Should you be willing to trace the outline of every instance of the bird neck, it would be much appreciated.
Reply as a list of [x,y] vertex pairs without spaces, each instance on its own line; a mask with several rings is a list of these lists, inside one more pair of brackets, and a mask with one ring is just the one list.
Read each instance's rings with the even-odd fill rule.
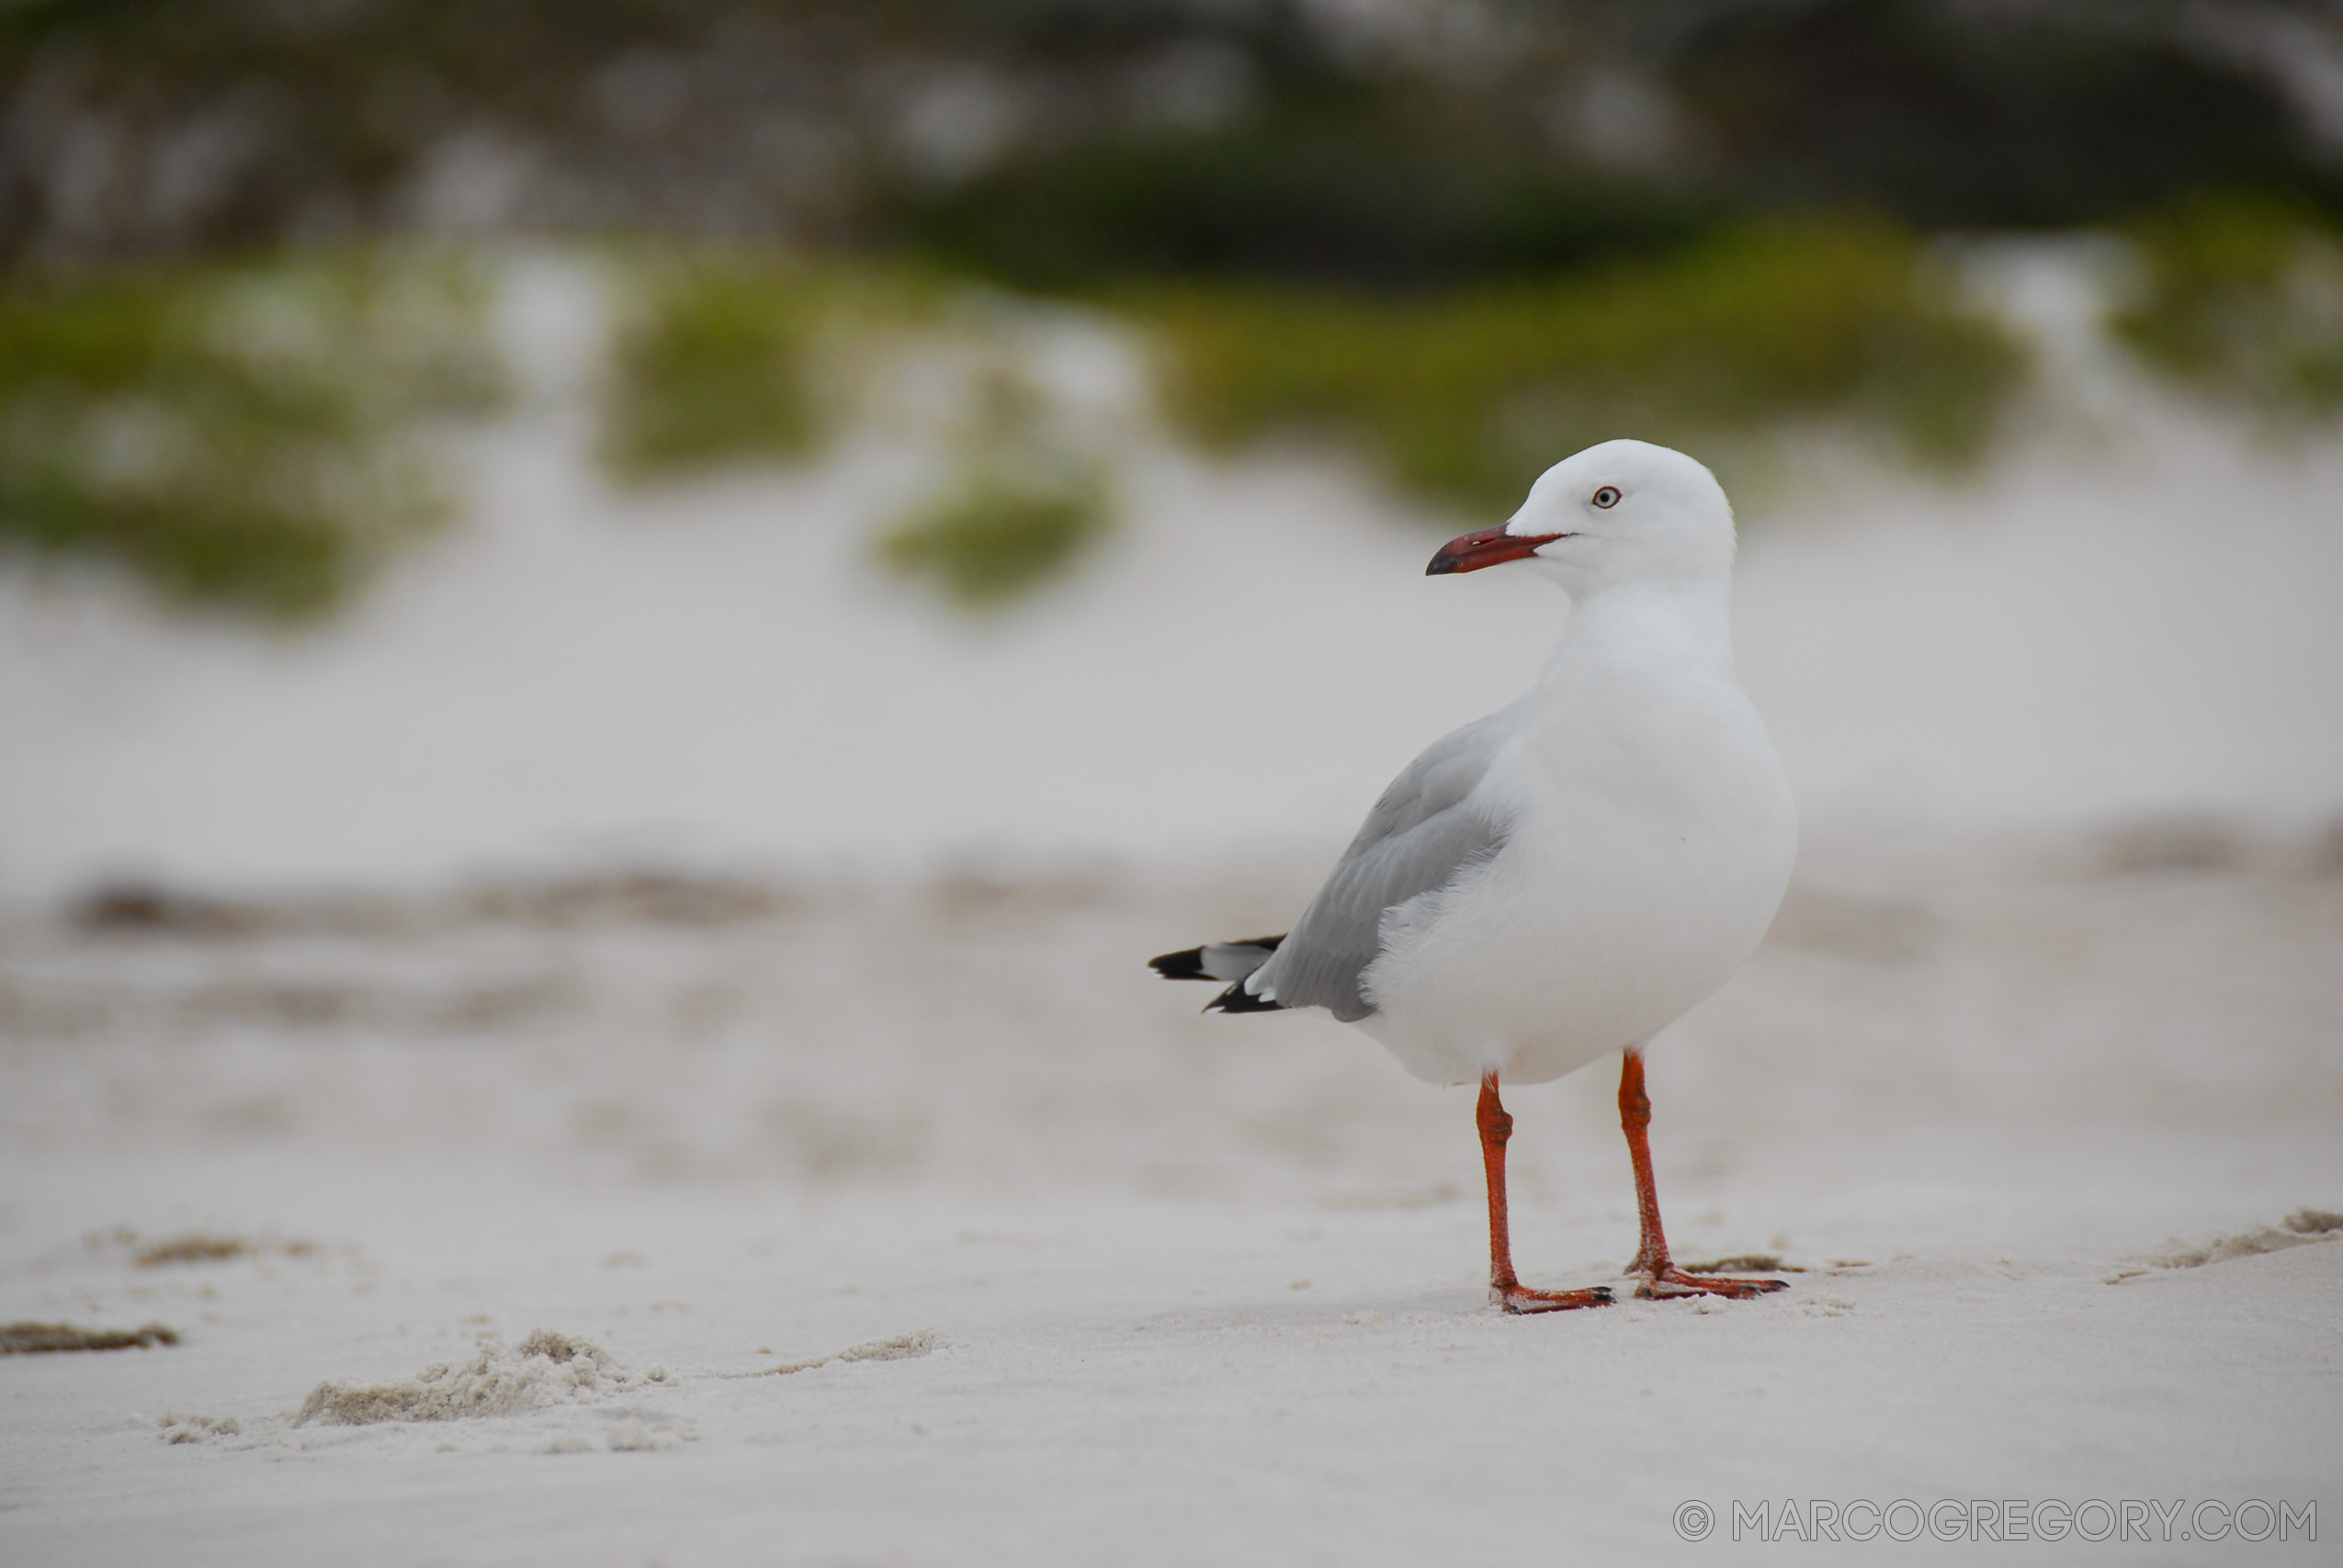
[[1723,679],[1737,683],[1730,636],[1729,578],[1718,576],[1637,581],[1606,586],[1574,601],[1540,682],[1542,688],[1575,687],[1584,681],[1680,681],[1688,678]]

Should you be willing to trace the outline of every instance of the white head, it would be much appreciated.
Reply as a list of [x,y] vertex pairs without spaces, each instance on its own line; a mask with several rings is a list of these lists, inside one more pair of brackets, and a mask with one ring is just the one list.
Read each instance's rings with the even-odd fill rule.
[[1519,560],[1562,585],[1575,598],[1626,582],[1667,581],[1716,581],[1729,574],[1736,547],[1730,502],[1708,468],[1681,453],[1639,441],[1615,439],[1586,449],[1548,468],[1534,484],[1524,502],[1504,525],[1462,536],[1442,547],[1427,569],[1428,576],[1466,571]]

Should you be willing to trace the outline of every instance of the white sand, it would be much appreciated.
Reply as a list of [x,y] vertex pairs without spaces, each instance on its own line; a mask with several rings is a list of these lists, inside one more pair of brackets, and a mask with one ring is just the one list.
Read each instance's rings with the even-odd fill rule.
[[[1669,1520],[1683,1500],[2320,1498],[2332,1540],[2343,1247],[2331,1238],[2182,1268],[2157,1264],[2308,1207],[2343,1208],[2342,881],[2281,844],[2223,869],[2096,870],[2090,844],[1821,845],[1776,941],[1654,1057],[1658,1173],[1683,1256],[1776,1251],[1803,1270],[1781,1297],[1511,1320],[1487,1311],[1468,1098],[1416,1086],[1362,1038],[1314,1019],[1209,1020],[1136,961],[1184,934],[1257,925],[1307,880],[1306,868],[1076,884],[831,887],[778,919],[704,929],[446,923],[386,936],[96,939],[17,927],[0,979],[17,1023],[0,1066],[0,1317],[177,1326],[177,1348],[0,1360],[0,1558],[41,1562],[1416,1562],[1614,1549],[1692,1562]],[[1630,1188],[1604,1080],[1591,1074],[1515,1095],[1518,1249],[1538,1283],[1611,1280],[1634,1242]],[[612,1358],[597,1396],[461,1420],[293,1426],[318,1383],[398,1384],[541,1329],[583,1337]],[[255,1238],[243,1258],[141,1268],[119,1228]],[[2173,1541],[2154,1561],[2235,1561],[2234,1551]],[[888,1339],[927,1355],[837,1355]],[[2059,1561],[2076,1542],[2000,1551]]]

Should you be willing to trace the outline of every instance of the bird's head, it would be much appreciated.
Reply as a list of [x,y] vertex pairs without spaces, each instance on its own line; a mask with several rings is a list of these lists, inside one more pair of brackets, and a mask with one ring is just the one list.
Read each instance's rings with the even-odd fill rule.
[[1525,502],[1503,525],[1463,535],[1442,547],[1427,567],[1427,576],[1465,572],[1509,562],[1522,561],[1578,597],[1617,584],[1649,581],[1715,579],[1729,572],[1736,544],[1731,505],[1709,469],[1690,457],[1649,443],[1622,439],[1593,446],[1551,467],[1534,484]]

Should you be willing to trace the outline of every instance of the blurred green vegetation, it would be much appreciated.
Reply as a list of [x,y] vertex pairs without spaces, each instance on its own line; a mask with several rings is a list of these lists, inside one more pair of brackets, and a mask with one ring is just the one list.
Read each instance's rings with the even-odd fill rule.
[[0,549],[111,558],[172,601],[242,610],[285,621],[315,615],[340,603],[398,540],[436,522],[446,504],[435,472],[413,438],[430,419],[485,412],[502,395],[501,371],[478,330],[486,291],[470,269],[451,260],[379,252],[255,265],[207,265],[55,276],[18,274],[0,281]]
[[859,265],[754,251],[662,252],[638,247],[619,267],[628,290],[606,399],[602,458],[620,480],[645,483],[736,461],[806,459],[857,423],[876,422],[913,441],[922,427],[944,443],[949,471],[938,492],[890,525],[874,544],[875,558],[895,574],[926,582],[964,610],[992,611],[1058,578],[1114,525],[1107,461],[1036,381],[1000,313],[981,307],[982,291],[912,265],[882,260]]
[[867,356],[879,337],[934,321],[950,290],[941,279],[919,268],[881,262],[864,265],[810,260],[769,250],[661,250],[637,245],[619,263],[625,292],[604,414],[601,457],[609,473],[626,482],[644,482],[730,461],[807,458],[854,413],[855,358]]
[[[1829,426],[1939,469],[1975,460],[2026,371],[2006,333],[1957,303],[1922,236],[2119,225],[2138,243],[2145,288],[2113,325],[2150,366],[2288,422],[2343,409],[2343,169],[2264,40],[2282,13],[2313,53],[2342,26],[2305,6],[2269,11],[2176,0],[1981,6],[1971,0],[1500,0],[1457,7],[1211,0],[384,0],[360,5],[27,0],[1,7],[0,548],[115,558],[174,598],[291,618],[330,608],[396,545],[445,510],[423,430],[494,401],[497,376],[479,326],[482,273],[403,250],[238,265],[304,233],[632,234],[598,457],[614,479],[639,483],[730,460],[801,460],[876,409],[866,370],[909,364],[889,341],[986,342],[974,280],[1107,304],[1160,335],[1172,412],[1193,436],[1225,446],[1294,429],[1347,439],[1409,491],[1488,513],[1560,455],[1622,433],[1688,446],[1743,484],[1791,426]],[[968,604],[997,604],[1070,564],[1111,526],[1112,457],[1058,411],[978,392],[941,494],[888,535],[881,558]]]
[[1092,431],[1034,377],[1031,367],[1006,344],[994,341],[980,350],[975,372],[964,384],[950,423],[953,470],[937,495],[894,524],[875,544],[879,562],[903,577],[925,581],[965,611],[995,611],[1063,576],[1113,531],[1115,516],[1108,474],[1112,459]]
[[464,227],[536,232],[653,231],[702,240],[755,235],[867,246],[902,238],[1027,284],[1123,271],[1453,281],[1638,244],[1694,191],[1715,211],[1878,210],[1925,229],[2043,227],[2103,222],[2203,189],[2280,189],[2343,210],[2343,182],[2306,88],[2339,35],[2325,0],[1477,0],[1471,4],[1334,4],[1307,0],[15,0],[0,8],[0,97],[13,111],[0,148],[0,258],[219,253],[317,232],[380,231],[432,220],[471,155],[508,154],[514,171],[456,202]]
[[736,457],[804,456],[815,444],[819,424],[808,359],[821,316],[824,293],[809,271],[776,261],[730,256],[654,268],[615,343],[611,401],[606,414],[602,456],[617,477],[639,480]]
[[1089,468],[1036,479],[1018,479],[997,468],[968,473],[945,497],[914,512],[882,536],[876,547],[879,560],[901,575],[927,581],[962,608],[977,611],[997,610],[1063,575],[1084,552],[1112,531],[1113,514],[1106,487],[1100,473]]
[[[1388,297],[1317,287],[1207,282],[1133,285],[1092,296],[1161,337],[1173,418],[1194,438],[1222,448],[1295,428],[1347,437],[1409,490],[1482,513],[1511,508],[1543,468],[1593,441],[1630,434],[1732,460],[1790,423],[1843,426],[1920,465],[1954,470],[1980,457],[2025,372],[2024,355],[1998,326],[1960,306],[1919,239],[1885,222],[1811,220],[1738,226],[1646,263],[1617,262],[1557,276]],[[920,372],[929,395],[944,400],[953,478],[877,542],[879,560],[973,610],[998,607],[1062,574],[1112,528],[1111,457],[1035,385],[1011,348],[945,308],[956,286],[884,266],[869,271],[730,254],[656,266],[618,350],[606,451],[619,473],[635,479],[743,457],[803,457],[855,412],[855,397],[821,364],[873,360],[883,334],[908,328],[976,345],[988,367],[969,380],[937,365]]]
[[2287,424],[2334,415],[2343,405],[2343,229],[2311,209],[2274,200],[2232,197],[2200,200],[2135,221],[2126,230],[2143,265],[2141,291],[2111,322],[2116,333],[2155,367],[2213,395],[2242,400],[2267,418]]
[[1104,136],[1036,150],[958,184],[900,186],[883,201],[908,244],[953,266],[1024,288],[1072,291],[1149,277],[1277,280],[1393,291],[1553,272],[1613,257],[1647,255],[1681,244],[1714,222],[1723,204],[1677,179],[1613,175],[1564,158],[1515,125],[1491,126],[1486,107],[1398,85],[1287,72],[1261,107],[1218,125]]
[[[2231,188],[2286,189],[2332,205],[2343,199],[2334,162],[2304,131],[2311,119],[2276,86],[2281,72],[2255,62],[2254,37],[2273,38],[2279,9],[2186,0],[1985,4],[1965,0],[1730,0],[1675,8],[1681,27],[1663,51],[1670,86],[1702,127],[1714,160],[1709,176],[1760,210],[1823,206],[1884,212],[1923,230],[2056,228],[2109,222],[2196,192]],[[2304,25],[2297,44],[2315,56],[2323,29]]]
[[1359,442],[1407,489],[1480,511],[1511,508],[1544,467],[1596,441],[1628,434],[1696,451],[1790,422],[1834,422],[1885,442],[1906,458],[1953,469],[1978,458],[2026,368],[2022,350],[1992,322],[1958,306],[1917,238],[1882,222],[1817,221],[1758,224],[1720,233],[1658,263],[1399,299],[1269,288],[1186,287],[1126,294],[1127,307],[1163,331],[1172,351],[1170,388],[1174,416],[1202,441],[1225,447],[1284,430],[1323,431]]

